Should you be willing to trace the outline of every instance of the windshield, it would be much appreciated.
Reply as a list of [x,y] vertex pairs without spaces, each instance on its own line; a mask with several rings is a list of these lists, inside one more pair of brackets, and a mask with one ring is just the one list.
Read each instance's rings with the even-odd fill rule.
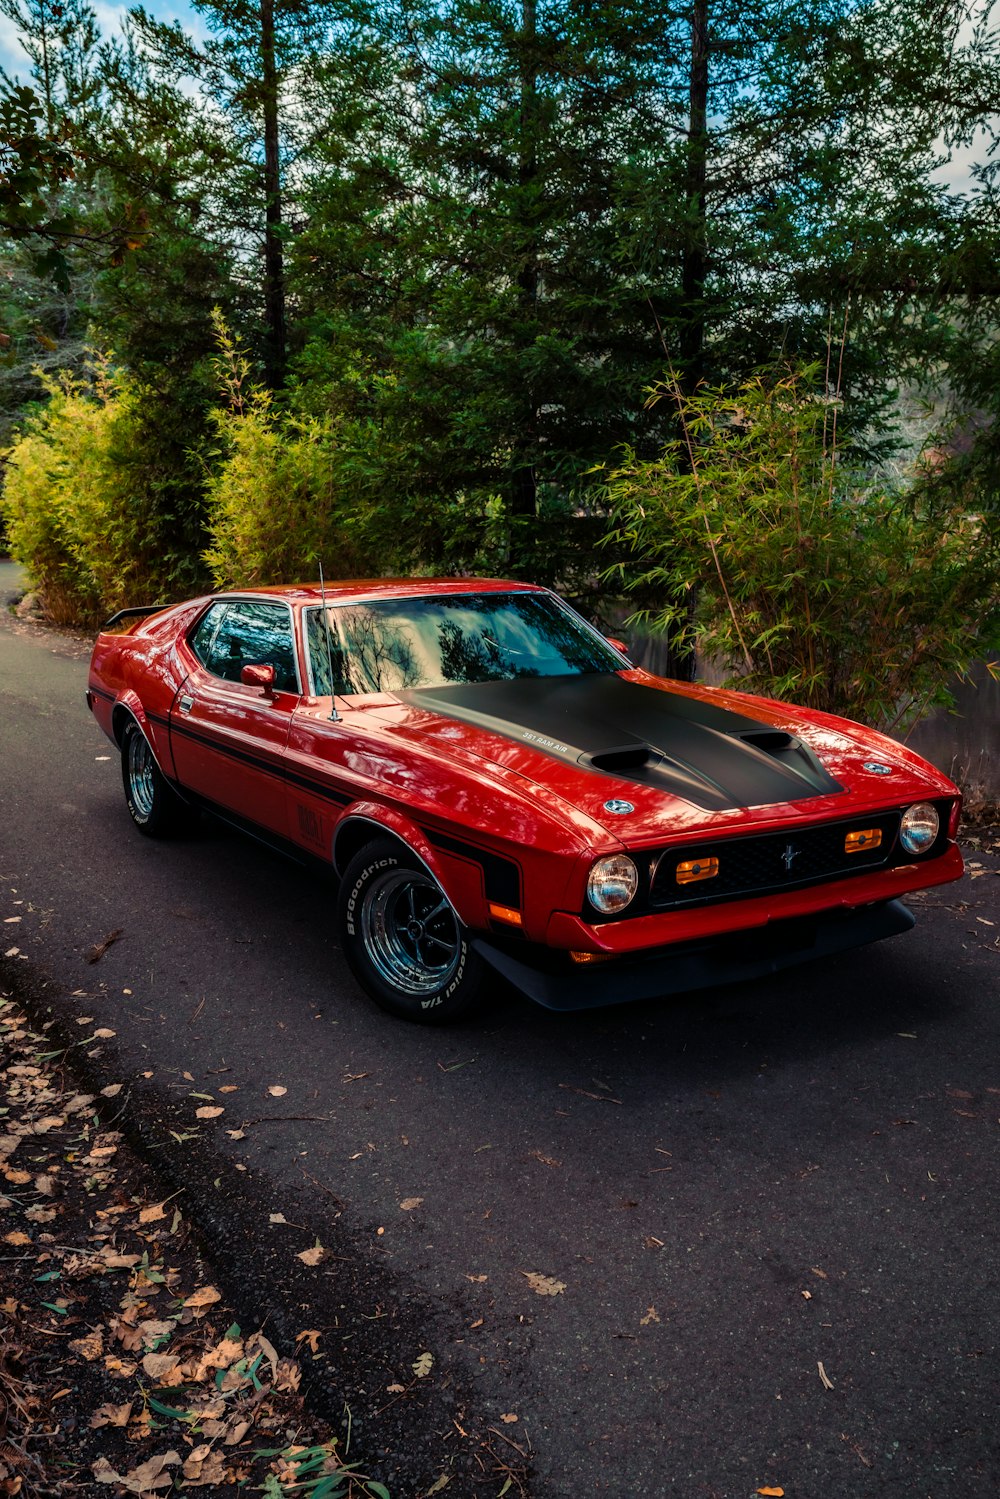
[[[621,671],[623,659],[552,595],[525,593],[479,593],[378,601],[307,610],[307,637],[314,694],[361,694],[515,679]],[[330,624],[329,649],[323,626],[324,613]]]

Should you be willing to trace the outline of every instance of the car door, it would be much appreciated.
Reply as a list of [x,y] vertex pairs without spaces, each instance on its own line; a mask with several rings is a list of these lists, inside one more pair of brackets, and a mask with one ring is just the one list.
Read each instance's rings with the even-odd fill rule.
[[[285,602],[251,599],[216,600],[199,620],[182,646],[190,671],[170,711],[171,748],[178,781],[189,791],[247,822],[284,836],[288,817],[283,765],[291,718],[301,696],[291,609]],[[271,665],[275,672],[274,690],[241,682],[242,667],[249,665]]]

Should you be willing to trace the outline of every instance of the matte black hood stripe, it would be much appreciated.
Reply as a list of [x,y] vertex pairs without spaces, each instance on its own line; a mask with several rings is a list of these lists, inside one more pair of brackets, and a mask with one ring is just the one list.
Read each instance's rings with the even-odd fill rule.
[[779,803],[843,791],[811,750],[792,735],[715,704],[631,682],[615,673],[533,678],[411,690],[398,693],[404,703],[478,726],[527,745],[556,759],[609,776],[660,789],[710,811]]

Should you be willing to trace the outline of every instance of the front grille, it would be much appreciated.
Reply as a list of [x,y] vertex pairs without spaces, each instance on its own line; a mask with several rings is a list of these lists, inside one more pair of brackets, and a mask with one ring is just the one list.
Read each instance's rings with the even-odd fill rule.
[[[669,849],[654,858],[649,898],[653,909],[674,908],[793,888],[881,868],[892,863],[901,814],[897,811],[845,821],[824,824],[773,834],[724,839]],[[676,880],[677,864],[711,858],[718,859],[718,874],[713,878],[679,885]],[[881,830],[881,844],[875,849],[845,853],[846,833],[868,828]]]

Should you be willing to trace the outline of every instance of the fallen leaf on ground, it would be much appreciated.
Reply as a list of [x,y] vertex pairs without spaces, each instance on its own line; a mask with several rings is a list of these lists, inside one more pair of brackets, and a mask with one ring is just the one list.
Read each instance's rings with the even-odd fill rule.
[[301,1262],[310,1267],[318,1265],[326,1256],[328,1251],[318,1242],[311,1248],[301,1252],[297,1256]]
[[195,1110],[196,1117],[202,1119],[210,1119],[215,1118],[223,1114],[225,1110],[223,1106],[201,1106]]
[[762,1487],[756,1491],[759,1496],[766,1496],[766,1499],[783,1499],[785,1491],[782,1487]]
[[142,1369],[152,1378],[160,1381],[166,1385],[171,1385],[178,1381],[173,1378],[168,1378],[175,1370],[180,1374],[180,1367],[176,1355],[169,1353],[147,1353],[142,1360]]
[[555,1296],[565,1291],[566,1285],[558,1280],[544,1275],[539,1272],[521,1272],[531,1288],[536,1294],[546,1296]]
[[113,1099],[121,1092],[124,1085],[120,1083],[110,1084],[100,1090],[101,1096],[109,1099]]
[[653,1323],[660,1323],[660,1318],[654,1306],[650,1305],[645,1315],[640,1320],[640,1326],[647,1326]]
[[517,1422],[519,1418],[517,1414],[511,1413],[501,1414],[501,1421],[505,1424],[512,1424]]
[[190,1488],[209,1485],[217,1486],[226,1483],[226,1472],[222,1454],[206,1446],[191,1453],[185,1461],[182,1470],[185,1488]]
[[142,1208],[139,1215],[139,1223],[144,1224],[161,1220],[165,1217],[165,1207],[163,1203],[151,1204]]
[[319,1342],[322,1335],[321,1331],[314,1329],[308,1329],[300,1332],[296,1337],[296,1344],[305,1341],[308,1343],[311,1352],[315,1355],[318,1351]]
[[91,1419],[89,1425],[93,1430],[105,1426],[125,1427],[128,1423],[134,1402],[130,1400],[126,1404],[118,1405],[107,1403],[100,1406],[95,1412]]
[[270,1085],[267,1090],[268,1094],[274,1097],[280,1097],[287,1094],[287,1088],[281,1085]]
[[221,1293],[212,1286],[207,1286],[198,1289],[184,1301],[183,1306],[195,1309],[213,1304],[221,1299]]
[[67,1346],[88,1362],[92,1362],[103,1356],[103,1336],[100,1330],[96,1330],[80,1338],[71,1340]]
[[433,1355],[429,1352],[425,1351],[419,1355],[417,1359],[411,1366],[414,1374],[418,1379],[424,1378],[429,1374],[434,1362]]
[[420,1206],[424,1200],[422,1197],[411,1197],[401,1201],[399,1205],[402,1210],[406,1211],[410,1211]]
[[179,1464],[181,1459],[176,1451],[152,1457],[125,1476],[118,1474],[104,1458],[99,1458],[92,1466],[92,1471],[97,1482],[105,1484],[119,1484],[128,1492],[140,1495],[151,1489],[167,1489],[173,1486],[173,1476],[164,1469]]
[[822,1361],[818,1361],[818,1368],[819,1376],[824,1387],[829,1390],[834,1390],[833,1382],[830,1380],[826,1372]]

